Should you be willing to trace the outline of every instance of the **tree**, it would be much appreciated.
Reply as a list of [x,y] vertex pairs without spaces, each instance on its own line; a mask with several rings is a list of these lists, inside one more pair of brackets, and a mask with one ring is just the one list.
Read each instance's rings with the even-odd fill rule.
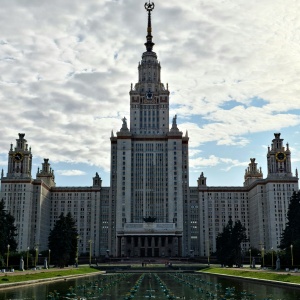
[[72,217],[69,212],[66,216],[62,213],[59,218],[56,222],[53,229],[51,231],[48,240],[48,245],[51,250],[51,261],[61,267],[63,267],[69,264],[74,264],[75,262],[77,251],[77,240],[78,234],[76,226],[76,221]]
[[0,202],[0,264],[3,265],[3,257],[4,259],[6,252],[7,254],[8,244],[9,246],[9,251],[11,252],[16,251],[17,247],[17,240],[16,242],[15,238],[17,235],[17,229],[15,225],[14,224],[15,220],[13,216],[8,212],[5,209],[5,204],[3,198]]
[[247,241],[246,229],[239,220],[235,221],[234,227],[231,217],[230,218],[222,233],[218,234],[216,241],[216,254],[219,261],[222,265],[234,266],[234,264],[241,265],[241,243]]
[[[294,264],[300,264],[300,259],[298,254],[300,250],[300,191],[294,192],[291,198],[288,210],[287,217],[288,221],[281,237],[281,241],[280,248],[286,250],[287,261],[291,261],[291,256],[293,251],[294,260]],[[292,249],[290,248],[292,244]]]

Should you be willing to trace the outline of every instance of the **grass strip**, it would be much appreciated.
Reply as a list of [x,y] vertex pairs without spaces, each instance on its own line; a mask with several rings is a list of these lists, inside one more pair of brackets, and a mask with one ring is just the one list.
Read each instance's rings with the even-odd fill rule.
[[252,278],[266,280],[271,280],[283,282],[300,284],[300,276],[298,275],[292,275],[289,273],[284,274],[275,272],[276,271],[266,271],[262,270],[258,271],[246,270],[237,270],[222,268],[209,268],[201,270],[201,272],[219,274],[237,276],[237,277]]
[[87,274],[92,273],[100,271],[99,270],[88,267],[79,267],[81,268],[63,269],[56,269],[49,271],[50,270],[40,271],[35,272],[37,273],[29,272],[31,273],[21,272],[17,272],[13,275],[8,275],[0,276],[0,286],[1,288],[1,284],[8,283],[12,283],[23,282],[33,280],[45,279],[50,278],[54,278],[62,276],[78,275],[83,274]]

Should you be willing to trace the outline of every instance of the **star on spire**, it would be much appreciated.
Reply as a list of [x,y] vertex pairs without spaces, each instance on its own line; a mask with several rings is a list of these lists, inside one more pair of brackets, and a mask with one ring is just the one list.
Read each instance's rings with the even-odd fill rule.
[[152,34],[151,17],[151,12],[154,8],[155,6],[153,2],[151,3],[150,4],[150,0],[149,1],[149,3],[146,2],[144,6],[145,8],[148,12],[148,20],[147,35],[146,37],[147,41],[144,45],[146,46],[147,52],[152,52],[153,46],[155,45],[152,41],[152,37],[151,32]]

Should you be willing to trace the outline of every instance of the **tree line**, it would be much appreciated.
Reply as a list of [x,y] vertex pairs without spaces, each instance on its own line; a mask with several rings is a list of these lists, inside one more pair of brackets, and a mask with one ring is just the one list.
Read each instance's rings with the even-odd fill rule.
[[[77,244],[78,240],[78,233],[76,223],[70,212],[66,216],[62,213],[59,217],[49,235],[48,240],[48,249],[51,249],[51,263],[62,268],[67,265],[74,265],[78,257],[78,248]],[[0,268],[7,267],[9,260],[9,255],[12,259],[15,255],[19,261],[21,256],[23,258],[25,267],[27,267],[28,261],[28,256],[30,256],[29,266],[36,266],[38,257],[37,249],[30,249],[16,255],[17,246],[16,236],[17,238],[17,228],[15,225],[15,219],[9,212],[5,210],[5,203],[3,199],[0,202]],[[48,251],[50,259],[50,250],[44,252],[46,258]]]
[[238,219],[234,224],[230,216],[228,224],[224,227],[222,232],[216,237],[216,255],[219,262],[223,265],[231,266],[236,265],[238,266],[242,264],[242,258],[248,254],[250,256],[260,256],[260,263],[262,264],[275,266],[275,260],[279,257],[282,265],[295,267],[300,265],[300,191],[293,193],[289,205],[287,216],[288,221],[284,230],[281,236],[281,240],[279,248],[281,250],[276,251],[273,249],[263,249],[265,248],[257,249],[253,248],[247,249],[242,249],[241,244],[248,241],[246,233],[246,229]]

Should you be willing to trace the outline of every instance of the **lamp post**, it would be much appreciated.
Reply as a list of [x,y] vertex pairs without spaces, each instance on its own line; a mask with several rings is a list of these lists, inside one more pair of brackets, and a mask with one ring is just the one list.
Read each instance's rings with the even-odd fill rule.
[[10,246],[8,243],[7,248],[7,267],[8,269],[9,259],[9,252]]
[[110,255],[109,254],[110,250],[108,248],[106,251],[106,255],[109,262],[110,265]]
[[251,247],[249,250],[249,263],[250,261],[249,265],[251,269]]
[[274,255],[273,251],[273,247],[271,248],[272,260],[272,270],[273,268],[273,261],[274,263],[273,258],[273,253]]
[[26,266],[27,271],[28,269],[28,265],[29,251],[29,247],[27,247],[27,253]]
[[91,266],[92,253],[92,249],[91,244],[92,244],[92,240],[89,240],[89,265]]
[[76,236],[77,240],[76,249],[76,262],[75,266],[78,267],[78,263],[79,249],[79,244],[78,246],[79,242],[79,237],[77,234],[77,238]]
[[293,246],[292,243],[290,247],[291,249],[291,258],[292,268],[293,266]]
[[259,246],[260,244],[261,254],[261,267],[264,267],[264,243],[260,242]]
[[241,250],[241,258],[240,267],[243,267],[243,263],[245,252],[243,248]]
[[208,250],[207,248],[208,252],[208,266],[210,266],[210,249],[209,238],[208,241],[207,246]]
[[38,259],[38,248],[36,245],[35,250],[35,267],[37,267]]
[[48,268],[50,268],[50,257],[51,249],[49,249],[48,252]]

